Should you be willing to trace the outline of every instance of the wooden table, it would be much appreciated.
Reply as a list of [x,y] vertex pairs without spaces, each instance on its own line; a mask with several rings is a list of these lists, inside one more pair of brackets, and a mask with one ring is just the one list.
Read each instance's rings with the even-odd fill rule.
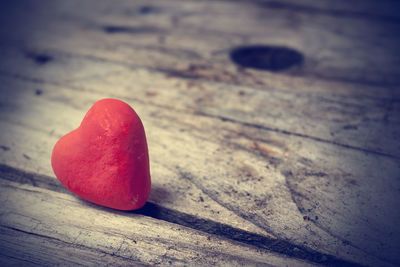
[[[50,1],[16,1],[1,5],[0,120],[0,265],[189,265],[224,265],[229,266],[274,265],[278,266],[343,265],[400,266],[400,90],[400,28],[399,1],[369,1],[253,0],[247,1],[144,0],[132,1]],[[53,146],[59,138],[76,127],[92,104],[101,98],[118,98],[130,104],[142,118],[147,134],[151,161],[152,189],[148,203],[140,211],[124,212],[100,207],[77,198],[61,185],[52,172],[50,158]]]

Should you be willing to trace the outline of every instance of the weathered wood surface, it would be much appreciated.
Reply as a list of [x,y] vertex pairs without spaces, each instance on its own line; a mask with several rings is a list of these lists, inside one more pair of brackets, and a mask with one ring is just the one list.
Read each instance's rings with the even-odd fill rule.
[[3,204],[0,230],[2,241],[2,253],[7,254],[16,250],[20,250],[18,261],[22,264],[29,263],[44,265],[52,265],[59,263],[70,265],[134,265],[140,263],[155,265],[182,265],[187,264],[189,259],[192,265],[211,265],[220,264],[228,266],[256,265],[278,265],[282,264],[310,266],[305,262],[288,258],[283,261],[281,256],[238,243],[173,224],[160,221],[130,212],[113,212],[84,202],[71,195],[56,192],[27,185],[23,185],[1,180],[1,200]]
[[[311,16],[306,12],[295,12],[291,9],[279,8],[268,9],[268,2],[256,2],[250,5],[244,1],[233,5],[228,2],[205,3],[173,1],[166,3],[137,2],[134,6],[128,1],[115,6],[112,2],[99,2],[94,8],[89,0],[84,7],[76,8],[77,3],[69,1],[65,3],[50,3],[46,5],[20,4],[31,11],[15,16],[24,20],[24,27],[16,28],[10,22],[10,27],[3,27],[8,39],[2,42],[17,49],[6,53],[14,64],[5,64],[5,72],[21,74],[21,64],[14,63],[18,57],[35,56],[43,52],[56,62],[72,57],[78,57],[76,64],[69,67],[65,77],[60,77],[56,64],[34,74],[29,66],[23,74],[58,82],[65,80],[85,79],[94,75],[98,77],[121,69],[120,67],[89,70],[91,65],[86,60],[108,60],[126,66],[145,66],[179,76],[197,77],[232,84],[243,84],[263,90],[267,88],[289,89],[292,95],[300,91],[329,90],[332,95],[327,100],[323,94],[314,96],[327,103],[326,114],[337,108],[344,118],[330,118],[331,124],[319,122],[328,118],[319,116],[320,110],[310,109],[298,114],[295,103],[288,107],[288,114],[293,109],[296,119],[305,120],[304,126],[300,126],[282,115],[277,128],[273,106],[267,110],[256,107],[252,109],[264,112],[241,119],[269,127],[369,150],[398,155],[399,147],[385,141],[399,136],[394,129],[373,135],[356,135],[354,127],[361,127],[363,132],[375,129],[386,128],[385,120],[395,120],[391,114],[398,108],[399,56],[395,51],[400,44],[400,26],[391,20],[368,23],[369,15],[361,18],[348,16],[341,17],[318,14]],[[231,47],[258,43],[288,45],[304,54],[306,60],[302,69],[293,69],[290,77],[262,72],[243,72],[230,61],[229,54]],[[365,109],[365,104],[361,100],[370,101],[371,96],[378,98],[374,104],[388,111],[382,115],[385,119],[378,118]],[[299,104],[303,106],[308,104],[307,96],[299,99]],[[141,14],[140,9],[145,3],[148,10],[146,14]],[[355,96],[356,102],[344,101],[348,96]],[[84,71],[76,71],[78,65],[82,67],[87,66]],[[332,80],[334,83],[322,83],[321,80]],[[256,103],[265,106],[271,103]],[[343,102],[337,107],[337,101]],[[354,47],[349,57],[349,50]],[[266,4],[264,9],[259,7]]]
[[[20,182],[2,182],[2,197],[26,189],[39,192],[56,203],[41,202],[25,190],[26,201],[22,196],[19,207],[23,216],[27,211],[22,204],[52,205],[49,209],[71,205],[76,209],[74,218],[88,212],[92,216],[111,216],[114,221],[134,227],[138,224],[157,225],[155,232],[182,252],[171,261],[177,264],[307,264],[274,254],[272,261],[266,249],[314,262],[328,264],[358,263],[368,265],[400,265],[400,231],[396,226],[400,219],[396,208],[399,203],[400,144],[399,61],[398,46],[399,16],[389,8],[394,3],[369,1],[362,4],[302,2],[244,1],[144,1],[93,2],[55,1],[36,3],[23,1],[13,7],[8,7],[9,17],[4,19],[0,34],[2,58],[0,65],[1,84],[0,117],[0,160],[3,179]],[[65,194],[57,183],[50,166],[51,149],[58,138],[77,126],[90,105],[103,97],[115,97],[130,103],[142,118],[149,141],[153,187],[149,202],[163,211],[170,211],[174,216],[150,213],[127,220],[121,213],[101,210]],[[43,254],[15,259],[16,261],[36,259],[36,263],[51,264],[71,253],[77,256],[89,253],[87,264],[101,252],[112,263],[113,248],[99,252],[91,241],[109,238],[100,222],[98,230],[85,229],[87,243],[75,244],[70,240],[82,225],[81,218],[53,231],[62,231],[62,238],[34,228],[34,220],[9,217],[6,210],[16,208],[7,202],[3,205],[1,219],[2,235],[9,243],[6,254],[11,257],[19,239],[29,237],[28,247],[32,250],[43,236],[57,238],[43,243],[43,248],[55,245],[61,248],[59,258],[52,260]],[[232,47],[259,43],[291,46],[305,55],[304,65],[281,74],[238,68],[228,59]],[[179,233],[204,236],[201,232],[184,228],[170,236],[170,224],[156,219],[169,221],[212,234],[213,238],[230,238],[248,244],[225,243],[217,248],[225,250],[208,262],[207,251],[195,247],[188,249],[188,240]],[[146,264],[166,263],[165,250],[149,246],[140,246],[137,259],[131,251],[115,260],[120,264],[132,260]],[[48,227],[56,227],[57,222],[48,211],[43,218],[49,218]],[[213,226],[236,230],[235,234],[207,229]],[[119,234],[128,236],[137,230],[123,228]],[[233,255],[244,246],[247,254]],[[201,256],[183,256],[198,250]],[[146,231],[141,237],[151,243]],[[218,241],[202,243],[213,247]]]

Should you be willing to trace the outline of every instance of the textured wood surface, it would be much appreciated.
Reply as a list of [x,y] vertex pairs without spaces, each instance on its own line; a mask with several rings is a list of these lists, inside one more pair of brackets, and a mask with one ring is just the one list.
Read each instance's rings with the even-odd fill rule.
[[[400,265],[400,232],[397,226],[400,216],[396,209],[400,201],[400,149],[399,52],[400,15],[393,11],[398,4],[391,1],[323,1],[169,1],[19,1],[2,9],[0,33],[2,60],[0,64],[0,156],[1,206],[0,213],[1,263],[53,265],[59,263],[90,265],[94,264],[255,265],[382,265]],[[60,137],[78,126],[85,113],[95,101],[106,97],[118,98],[132,105],[141,117],[148,137],[153,185],[149,202],[143,210],[130,214],[96,207],[71,195],[58,183],[50,167],[51,148]],[[255,44],[289,47],[302,54],[305,62],[282,72],[271,72],[239,67],[231,59],[231,49]]]
[[3,209],[1,231],[2,245],[7,251],[1,250],[7,257],[7,252],[13,255],[16,250],[20,250],[19,259],[23,265],[25,262],[43,265],[53,265],[58,262],[68,265],[134,265],[140,263],[155,265],[183,265],[189,262],[194,265],[212,265],[219,264],[228,266],[254,265],[279,265],[284,262],[290,265],[309,265],[304,262],[288,258],[284,259],[279,255],[256,249],[221,238],[206,234],[177,225],[160,221],[130,212],[113,212],[84,202],[73,196],[26,185],[22,185],[7,181],[1,181],[1,201],[6,205]]

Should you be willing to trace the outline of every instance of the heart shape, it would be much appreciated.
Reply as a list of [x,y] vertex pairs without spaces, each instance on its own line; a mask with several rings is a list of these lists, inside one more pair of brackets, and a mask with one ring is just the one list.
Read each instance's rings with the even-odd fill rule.
[[55,175],[66,188],[75,194],[84,199],[103,206],[121,210],[130,210],[137,209],[143,206],[147,200],[151,185],[148,150],[143,124],[137,114],[128,104],[116,99],[102,99],[94,104],[87,113],[79,127],[59,139],[53,149],[51,162]]

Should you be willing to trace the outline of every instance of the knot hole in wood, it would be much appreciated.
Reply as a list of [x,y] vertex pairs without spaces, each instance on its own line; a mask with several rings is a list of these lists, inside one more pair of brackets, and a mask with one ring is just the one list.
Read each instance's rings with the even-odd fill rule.
[[256,45],[254,46],[245,46],[237,47],[231,50],[230,55],[231,60],[238,65],[242,67],[269,71],[274,72],[278,72],[286,70],[294,66],[299,66],[303,64],[304,58],[303,54],[293,49],[281,46]]

